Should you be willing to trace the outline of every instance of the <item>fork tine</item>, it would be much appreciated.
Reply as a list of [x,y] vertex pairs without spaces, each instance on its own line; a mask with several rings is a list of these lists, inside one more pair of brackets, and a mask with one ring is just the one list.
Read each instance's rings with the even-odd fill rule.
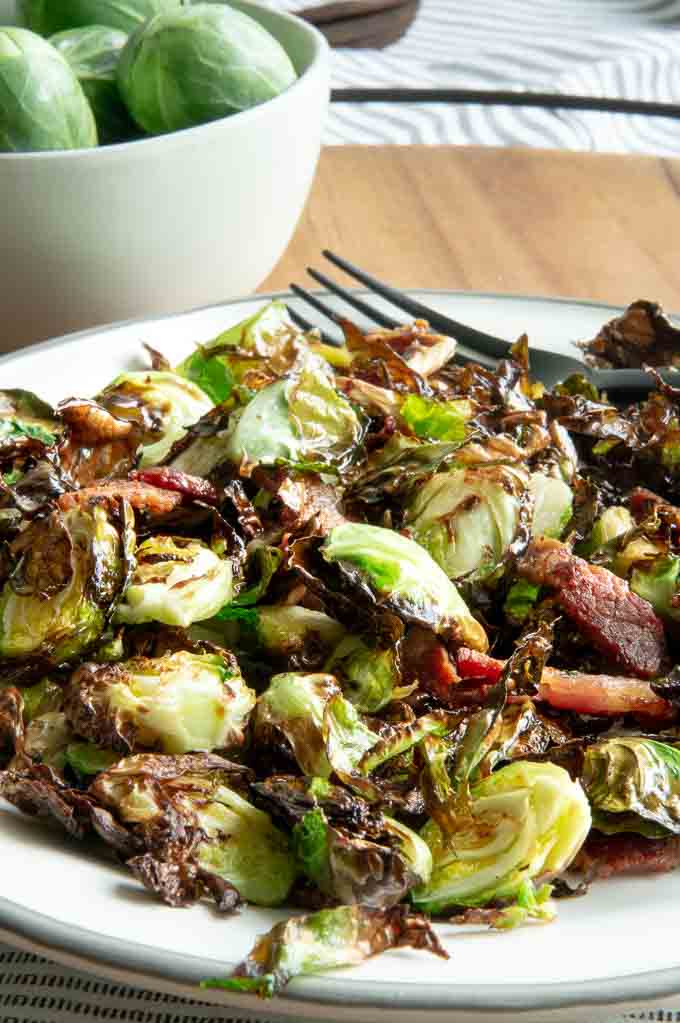
[[341,257],[328,250],[323,250],[324,257],[347,274],[410,315],[427,320],[434,329],[495,358],[507,358],[510,346],[507,342],[449,318],[441,314],[380,281]]
[[295,283],[291,283],[290,288],[292,292],[322,315],[329,319],[334,323],[339,324],[340,318],[334,309],[325,303],[318,297]]
[[315,330],[319,331],[322,341],[326,344],[336,347],[343,347],[342,342],[323,331],[312,323],[290,306],[286,307],[290,317],[303,331],[308,332]]
[[394,329],[401,325],[400,321],[386,315],[368,304],[346,289],[342,287],[330,278],[313,268],[308,267],[307,272],[312,278],[334,294],[340,297],[348,304],[372,321],[385,328]]

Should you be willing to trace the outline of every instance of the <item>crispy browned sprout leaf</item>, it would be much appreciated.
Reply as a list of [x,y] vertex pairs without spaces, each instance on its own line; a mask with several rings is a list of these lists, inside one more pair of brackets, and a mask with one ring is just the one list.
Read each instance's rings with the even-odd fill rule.
[[630,304],[623,314],[612,319],[602,327],[594,339],[580,342],[580,346],[586,354],[586,360],[593,365],[608,368],[640,368],[646,364],[654,366],[680,365],[680,330],[674,326],[657,303],[639,300]]
[[370,909],[359,906],[341,906],[305,916],[295,917],[276,925],[270,932],[259,939],[247,959],[238,966],[231,978],[206,980],[201,986],[222,988],[227,990],[256,992],[262,997],[270,997],[282,990],[290,980],[297,976],[310,974],[337,967],[355,965],[388,949],[408,946],[429,951],[445,959],[448,955],[426,918],[404,906],[396,906],[386,909]]

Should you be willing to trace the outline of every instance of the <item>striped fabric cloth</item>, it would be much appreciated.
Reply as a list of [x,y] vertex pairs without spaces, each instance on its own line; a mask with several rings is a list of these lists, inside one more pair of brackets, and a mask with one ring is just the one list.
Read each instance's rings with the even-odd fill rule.
[[[333,84],[337,87],[445,87],[528,90],[680,103],[680,0],[421,0],[421,11],[407,35],[386,50],[338,50],[333,53]],[[669,118],[555,110],[462,105],[333,104],[325,139],[328,144],[443,144],[521,145],[578,150],[676,155],[680,152],[679,123]],[[273,5],[293,10],[311,6],[308,0],[268,0]]]

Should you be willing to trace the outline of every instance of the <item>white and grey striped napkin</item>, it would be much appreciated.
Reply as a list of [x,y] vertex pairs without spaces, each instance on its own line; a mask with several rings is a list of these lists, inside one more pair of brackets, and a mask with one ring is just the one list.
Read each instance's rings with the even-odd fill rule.
[[[680,103],[680,0],[422,0],[420,13],[403,39],[385,50],[338,50],[333,53],[333,84],[337,87],[442,87],[531,90],[639,100]],[[523,145],[563,149],[677,155],[680,151],[679,123],[669,118],[500,106],[369,104],[333,104],[324,139],[329,144],[440,144]],[[310,0],[267,0],[292,11],[311,6]]]

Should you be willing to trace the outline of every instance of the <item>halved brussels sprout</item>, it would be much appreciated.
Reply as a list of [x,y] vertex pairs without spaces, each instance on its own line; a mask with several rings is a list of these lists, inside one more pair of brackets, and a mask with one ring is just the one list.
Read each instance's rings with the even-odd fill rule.
[[35,32],[48,36],[60,31],[88,25],[108,26],[128,33],[138,28],[151,16],[162,11],[180,7],[185,0],[19,0],[18,5],[20,15],[24,24]]
[[326,561],[357,571],[363,586],[372,590],[378,603],[389,607],[406,620],[428,627],[439,633],[454,633],[469,647],[483,651],[487,650],[488,642],[484,629],[471,614],[454,585],[425,549],[414,541],[390,529],[351,522],[334,528],[324,541],[321,552]]
[[425,917],[411,912],[404,906],[396,906],[385,909],[371,909],[356,905],[322,910],[312,914],[294,917],[277,924],[266,934],[260,937],[246,959],[228,979],[215,978],[201,982],[202,987],[256,993],[263,997],[270,997],[282,990],[292,978],[334,968],[355,965],[388,949],[408,946],[429,951],[445,959],[448,955]]
[[334,695],[341,695],[341,691],[333,676],[322,674],[305,674],[283,673],[273,677],[267,689],[258,699],[256,714],[256,732],[267,727],[273,727],[282,732],[290,744],[299,766],[304,774],[328,778],[332,772],[326,753],[323,731],[324,715],[327,703]]
[[651,838],[680,833],[680,750],[665,743],[650,739],[634,737],[616,737],[590,746],[585,755],[581,779],[593,810],[593,825],[603,833],[635,832]]
[[680,622],[680,601],[678,597],[680,590],[680,557],[672,554],[658,556],[647,563],[643,561],[634,567],[629,580],[630,589],[643,599],[648,601],[662,617]]
[[94,116],[79,81],[65,58],[51,45],[38,35],[23,28],[0,27],[0,151],[19,152],[74,149],[96,147],[98,139]]
[[130,117],[120,95],[116,80],[116,68],[120,53],[128,38],[124,32],[98,24],[76,28],[57,33],[48,40],[68,62],[77,77],[94,113],[100,144],[110,144],[130,140],[140,136],[139,130]]
[[233,591],[231,561],[221,558],[202,541],[180,537],[156,536],[147,540],[138,547],[136,554],[136,567],[122,599],[115,612],[115,622],[127,624],[136,624],[154,621],[185,628],[193,623],[210,618],[231,600]]
[[337,901],[348,905],[356,903],[374,907],[392,905],[400,901],[413,885],[428,883],[432,868],[432,856],[426,843],[412,830],[391,818],[382,818],[370,837],[356,835],[345,829],[332,826],[321,809],[315,809],[306,814],[293,830],[294,848],[305,874],[323,893]]
[[605,546],[634,527],[634,520],[629,510],[623,506],[612,506],[605,510],[595,523],[588,544],[589,552]]
[[449,578],[482,578],[490,574],[498,567],[519,530],[521,508],[527,486],[526,474],[500,465],[480,468],[456,468],[436,474],[416,490],[405,510],[404,523],[413,539],[427,551]]
[[14,445],[24,437],[29,441],[39,441],[48,446],[54,443],[62,429],[61,424],[55,415],[51,406],[29,391],[18,389],[0,390],[0,449],[8,445]]
[[534,507],[531,528],[531,535],[536,537],[543,536],[560,539],[572,515],[573,503],[573,495],[570,487],[562,479],[539,472],[533,472],[529,478],[529,490],[534,500]]
[[453,834],[444,834],[432,819],[426,824],[420,835],[432,850],[434,865],[431,881],[412,892],[412,901],[419,908],[436,914],[455,906],[480,906],[490,902],[515,899],[525,883],[536,878],[548,879],[564,871],[578,852],[591,827],[591,816],[587,798],[578,783],[573,781],[564,769],[553,764],[521,761],[507,765],[473,787],[469,817],[460,818]]
[[276,96],[294,82],[297,76],[291,60],[279,42],[256,21],[245,14],[223,4],[196,3],[151,17],[132,35],[119,64],[119,85],[125,101],[136,122],[150,134],[162,134],[206,123],[252,107]]
[[73,738],[73,731],[65,713],[59,710],[51,710],[33,718],[27,726],[23,746],[23,753],[37,763],[45,764],[57,772],[61,773],[67,762],[67,749]]
[[245,404],[211,422],[208,429],[196,431],[187,444],[172,459],[172,467],[206,475],[222,462],[229,461],[238,466],[242,475],[247,475],[257,466],[289,465],[295,467],[320,469],[343,468],[353,459],[364,436],[366,424],[347,399],[335,389],[327,362],[306,350],[289,373],[256,391]]
[[134,541],[131,510],[123,505],[121,525],[115,524],[103,504],[89,506],[77,506],[65,512],[54,510],[48,518],[36,520],[11,543],[10,554],[14,561],[14,569],[0,592],[0,656],[11,658],[41,657],[56,664],[76,658],[102,634],[109,612],[125,581],[130,543]]
[[232,415],[225,451],[226,458],[240,466],[273,465],[279,463],[318,463],[342,466],[352,457],[363,437],[364,423],[347,399],[335,389],[326,362],[310,352],[288,376],[271,384],[257,393],[245,407]]
[[273,301],[260,308],[254,315],[227,329],[211,341],[198,345],[195,351],[176,367],[176,372],[194,382],[217,404],[229,398],[235,386],[240,385],[256,390],[289,371],[299,355],[307,346],[306,338],[291,320],[285,302]]
[[158,658],[139,657],[115,664],[86,663],[74,673],[65,693],[65,710],[75,732],[97,743],[126,751],[132,749],[160,749],[167,753],[181,753],[232,748],[241,745],[250,713],[255,704],[255,694],[244,682],[235,658],[226,654],[197,654],[181,651]]
[[[99,776],[88,791],[104,806],[114,811],[119,819],[136,834],[148,849],[157,867],[154,886],[171,902],[173,892],[167,892],[158,876],[163,870],[176,871],[178,886],[197,869],[234,887],[243,898],[256,905],[275,906],[285,902],[298,870],[287,837],[273,825],[268,814],[256,808],[233,787],[240,780],[242,784],[248,771],[209,754],[176,757],[147,755],[129,756]],[[184,900],[173,904],[188,904]]]
[[200,387],[174,372],[157,370],[122,373],[96,399],[113,414],[119,418],[140,422],[144,429],[140,466],[157,465],[163,461],[175,442],[185,435],[187,427],[191,426],[212,409],[213,404]]
[[349,635],[342,639],[324,666],[324,670],[333,674],[340,683],[344,694],[359,711],[365,713],[375,713],[391,701],[401,695],[399,689],[401,678],[397,652],[395,648],[380,649],[370,646],[358,637]]

